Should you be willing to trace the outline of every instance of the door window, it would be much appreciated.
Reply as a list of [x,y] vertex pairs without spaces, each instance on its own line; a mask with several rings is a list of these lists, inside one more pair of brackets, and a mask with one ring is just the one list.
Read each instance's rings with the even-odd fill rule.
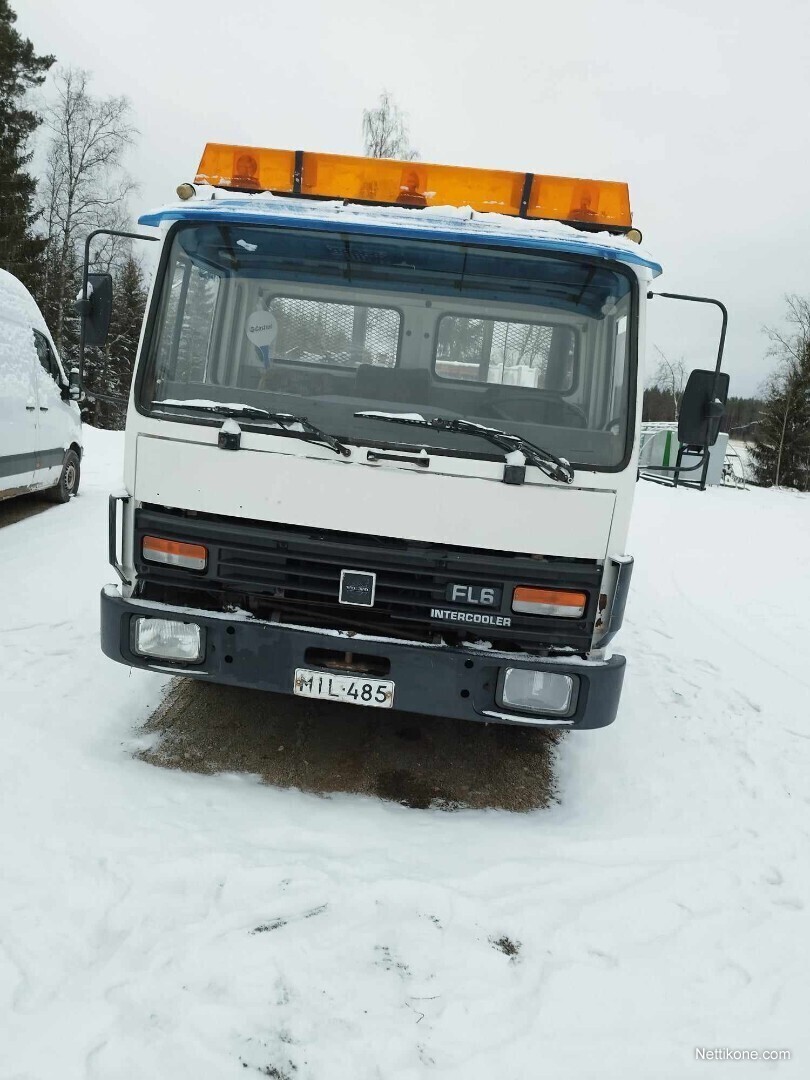
[[33,331],[36,350],[40,363],[45,372],[53,378],[58,384],[61,379],[61,374],[54,354],[48,339],[37,331]]

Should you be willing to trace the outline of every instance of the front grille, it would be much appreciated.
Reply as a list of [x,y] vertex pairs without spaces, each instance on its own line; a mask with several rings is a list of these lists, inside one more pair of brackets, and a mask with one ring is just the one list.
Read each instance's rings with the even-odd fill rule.
[[[136,515],[136,551],[140,553],[142,537],[147,534],[205,544],[210,554],[206,571],[197,573],[137,561],[140,592],[149,598],[166,600],[179,589],[190,604],[192,593],[203,606],[240,606],[262,617],[275,617],[300,625],[335,628],[419,640],[474,640],[484,638],[528,648],[553,645],[587,649],[591,641],[601,575],[600,566],[591,562],[553,559],[389,538],[141,508]],[[512,591],[517,584],[577,588],[589,594],[585,616],[578,620],[517,615],[510,610]],[[376,576],[376,594],[372,609],[341,604],[338,599],[341,570],[372,571]],[[455,603],[446,597],[449,584],[493,586],[503,591],[499,607],[482,607]],[[511,619],[509,626],[453,622],[431,617],[432,607]]]

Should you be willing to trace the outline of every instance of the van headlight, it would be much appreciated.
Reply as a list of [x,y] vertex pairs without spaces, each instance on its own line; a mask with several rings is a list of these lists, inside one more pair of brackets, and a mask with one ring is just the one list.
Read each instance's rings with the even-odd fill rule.
[[199,662],[204,654],[204,634],[199,624],[169,619],[149,617],[138,617],[132,620],[132,648],[135,653],[152,658],[189,663]]
[[572,711],[578,680],[575,676],[545,671],[536,671],[524,668],[504,668],[502,672],[497,695],[498,704],[503,708],[513,709],[544,715],[565,715]]

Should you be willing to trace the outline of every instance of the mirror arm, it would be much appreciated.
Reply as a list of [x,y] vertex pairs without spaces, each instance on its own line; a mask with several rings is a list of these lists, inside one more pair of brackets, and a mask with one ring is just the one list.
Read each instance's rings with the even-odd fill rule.
[[86,316],[89,311],[89,299],[87,294],[90,260],[90,243],[98,235],[116,236],[131,239],[141,239],[151,241],[157,241],[160,237],[124,231],[100,228],[90,232],[85,239],[81,295],[76,309],[80,315],[80,325],[78,377],[79,387],[83,387],[85,350],[85,332]]
[[[720,309],[722,320],[720,337],[715,370],[715,378],[712,397],[717,400],[718,379],[721,369],[727,330],[728,318],[728,312],[726,306],[718,299],[687,294],[681,294],[666,292],[656,292],[648,291],[647,298],[663,297],[672,299],[713,305]],[[643,469],[642,472],[679,472],[695,471],[703,466],[705,460],[708,455],[708,448],[705,448],[703,457],[698,465],[682,469],[675,467],[649,466]]]
[[717,299],[693,295],[664,292],[647,292],[647,298],[651,299],[657,296],[679,300],[713,305],[720,309],[722,317],[722,322],[720,338],[715,369],[715,374],[719,374],[721,370],[728,320],[728,312],[726,306]]

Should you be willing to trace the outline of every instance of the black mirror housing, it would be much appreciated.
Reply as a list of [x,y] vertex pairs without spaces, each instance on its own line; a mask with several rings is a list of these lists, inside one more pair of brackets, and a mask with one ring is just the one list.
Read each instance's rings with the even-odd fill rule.
[[88,273],[87,299],[76,301],[74,308],[84,322],[84,343],[88,346],[103,346],[108,336],[112,311],[113,292],[112,285],[112,275],[108,273]]
[[696,369],[691,372],[681,402],[678,420],[678,439],[681,444],[709,447],[716,443],[728,395],[729,383],[729,374],[710,370]]

